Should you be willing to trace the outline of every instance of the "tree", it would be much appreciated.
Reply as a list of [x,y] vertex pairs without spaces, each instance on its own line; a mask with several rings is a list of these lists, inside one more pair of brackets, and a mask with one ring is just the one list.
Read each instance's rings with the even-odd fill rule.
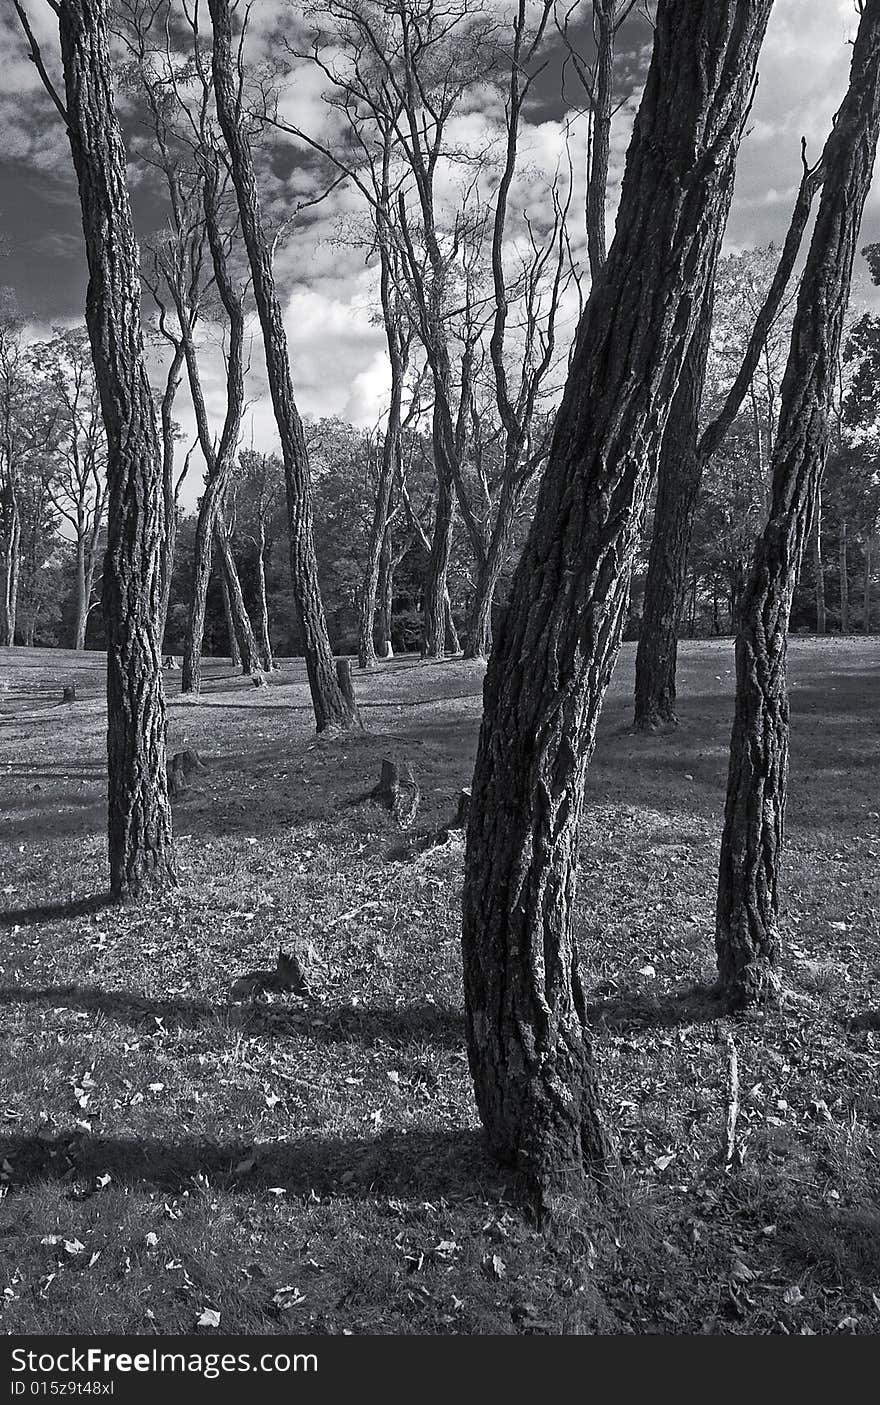
[[266,577],[266,564],[272,544],[266,532],[277,505],[283,485],[283,465],[277,455],[270,455],[250,449],[243,452],[240,457],[242,495],[249,510],[252,529],[252,537],[257,551],[257,596],[260,626],[260,646],[262,667],[270,672],[274,667],[273,652],[271,640]]
[[281,310],[273,276],[271,250],[263,224],[251,148],[241,101],[241,53],[234,62],[232,47],[232,24],[229,0],[208,0],[213,29],[212,70],[217,115],[227,150],[265,349],[268,381],[280,438],[286,481],[292,582],[303,639],[305,660],[318,732],[330,726],[351,727],[356,719],[338,684],[319,588],[313,538],[311,494],[308,457],[303,429],[295,401]]
[[716,931],[720,991],[731,1005],[740,1007],[774,999],[779,989],[778,891],[787,786],[789,713],[785,674],[789,613],[815,496],[828,451],[829,421],[858,233],[871,179],[880,125],[880,0],[866,0],[862,7],[848,90],[825,146],[826,179],[799,294],[787,367],[782,385],[778,426],[772,461],[772,496],[769,517],[756,547],[736,641],[736,695],[718,883]]
[[510,603],[488,667],[467,840],[463,909],[463,945],[468,1053],[479,1109],[493,1152],[519,1165],[539,1206],[550,1206],[558,1192],[583,1190],[587,1171],[601,1177],[610,1161],[571,924],[585,777],[602,700],[618,652],[630,572],[659,438],[714,270],[731,197],[736,156],[772,0],[660,0],[653,54],[627,160],[615,236],[602,277],[593,288],[580,325],[533,524],[512,582]]
[[46,402],[53,406],[45,482],[50,501],[71,532],[75,555],[74,594],[74,616],[69,646],[75,650],[84,650],[88,617],[91,609],[106,509],[106,440],[87,335],[78,331],[60,332],[49,341],[32,348],[29,357]]
[[0,645],[10,647],[14,644],[21,558],[21,494],[23,429],[21,411],[25,393],[19,328],[14,319],[5,317],[0,322],[0,548],[2,552],[2,579],[0,583]]
[[722,285],[720,303],[728,318],[722,332],[725,357],[742,355],[720,409],[700,436],[699,425],[716,294],[711,290],[702,313],[699,335],[694,337],[667,424],[658,464],[657,495],[636,664],[634,725],[637,730],[650,731],[661,725],[678,725],[675,709],[678,630],[688,575],[688,559],[697,503],[706,468],[721,447],[748,393],[752,400],[759,474],[764,461],[762,430],[754,381],[760,363],[764,373],[767,444],[773,444],[776,358],[771,355],[771,336],[779,347],[779,311],[796,262],[816,192],[821,187],[824,171],[822,162],[810,169],[802,150],[803,174],[789,229],[777,262],[774,249],[747,252],[724,261],[738,301],[744,345],[742,353]]
[[125,177],[125,152],[112,94],[107,0],[59,0],[57,8],[65,90],[64,102],[50,82],[21,0],[15,2],[33,57],[66,124],[78,184],[89,273],[86,316],[107,441],[107,538],[102,589],[107,651],[108,757],[108,837],[111,894],[118,900],[174,878],[171,814],[166,777],[166,715],[157,624],[160,601],[159,546],[162,533],[161,459],[152,395],[144,367],[138,256]]

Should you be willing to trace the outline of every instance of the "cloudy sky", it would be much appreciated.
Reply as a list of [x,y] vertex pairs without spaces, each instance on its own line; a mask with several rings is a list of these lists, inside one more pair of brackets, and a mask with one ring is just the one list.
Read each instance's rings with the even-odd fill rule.
[[[0,164],[0,283],[14,289],[19,312],[32,337],[82,320],[85,268],[78,204],[65,134],[27,56],[10,2],[0,8],[0,55],[4,76],[0,115],[4,140]],[[376,273],[347,234],[362,214],[355,193],[340,188],[324,203],[300,215],[277,257],[276,270],[285,306],[295,383],[301,410],[309,416],[339,415],[362,425],[374,425],[381,416],[386,384],[382,329],[376,324]],[[800,175],[800,139],[805,135],[813,160],[818,155],[846,85],[850,40],[857,24],[854,0],[776,0],[762,57],[758,93],[740,159],[735,200],[727,235],[727,249],[736,251],[783,238]],[[585,125],[575,112],[576,90],[561,93],[559,53],[552,56],[537,88],[521,144],[520,196],[523,207],[546,198],[546,183],[562,156],[566,129],[576,173],[572,210],[581,210]],[[619,40],[618,79],[622,104],[614,137],[609,229],[637,94],[649,53],[650,31],[642,21],[628,24]],[[139,167],[135,156],[144,138],[135,112],[120,99],[131,154],[130,183],[138,234],[145,241],[165,217],[154,185]],[[319,133],[328,119],[318,74],[302,74],[282,94],[282,110],[302,126]],[[259,337],[255,335],[246,438],[260,447],[273,447],[274,429],[260,365]],[[306,192],[302,164],[288,152],[275,161],[268,184],[273,209],[295,208]],[[471,148],[498,144],[497,112],[488,97],[462,115],[455,136]],[[286,0],[254,0],[253,55],[264,56],[274,27],[281,21],[289,30],[297,18]],[[46,0],[28,0],[28,9],[53,73],[59,73],[54,17]],[[207,331],[206,381],[209,403],[219,418],[222,413],[222,368]],[[880,180],[867,208],[862,242],[880,238]],[[871,298],[871,289],[860,259],[854,293],[856,299]],[[191,433],[192,418],[182,394],[176,411],[186,433]],[[513,6],[491,0],[501,15]]]

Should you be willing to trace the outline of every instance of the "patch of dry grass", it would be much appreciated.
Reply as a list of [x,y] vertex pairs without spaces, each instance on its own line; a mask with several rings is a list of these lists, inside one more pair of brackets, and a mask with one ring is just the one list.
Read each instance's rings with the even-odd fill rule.
[[[731,705],[732,651],[727,641],[682,646],[680,731],[646,738],[629,734],[630,649],[626,652],[606,705],[585,817],[577,917],[608,1117],[621,1147],[622,1183],[612,1202],[551,1242],[519,1215],[508,1177],[484,1158],[464,1054],[458,940],[462,840],[395,862],[399,836],[382,810],[356,801],[376,781],[383,756],[410,760],[423,792],[417,827],[442,825],[471,774],[483,671],[460,661],[423,665],[402,659],[356,680],[367,732],[326,742],[313,736],[302,668],[293,662],[260,691],[215,662],[200,702],[170,697],[170,748],[197,747],[208,768],[174,805],[181,887],[145,909],[103,906],[103,689],[99,656],[0,650],[0,857],[4,910],[0,927],[0,1326],[5,1333],[191,1332],[204,1306],[220,1309],[222,1331],[252,1333],[773,1333],[877,1331],[878,1100],[877,1073],[880,740],[876,715],[877,641],[792,642],[793,755],[785,897],[787,1003],[777,1013],[721,1020],[702,984],[711,976],[714,877]],[[306,960],[315,998],[230,1004],[229,983],[246,970],[271,965],[280,943]],[[723,1166],[729,1030],[737,1043],[742,1100],[734,1165]],[[63,707],[54,696],[75,675],[80,702]]]

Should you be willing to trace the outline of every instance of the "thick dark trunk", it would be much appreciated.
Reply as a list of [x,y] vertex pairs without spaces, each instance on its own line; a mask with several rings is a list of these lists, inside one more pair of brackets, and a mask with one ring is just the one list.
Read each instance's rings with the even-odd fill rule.
[[848,634],[850,630],[849,598],[848,557],[848,522],[843,521],[840,528],[839,539],[839,567],[840,589],[840,625],[842,634]]
[[644,505],[670,402],[714,272],[732,191],[735,161],[755,68],[772,0],[723,4],[716,0],[660,0],[653,56],[628,156],[615,237],[603,275],[593,288],[581,325],[529,536],[512,582],[511,599],[488,666],[467,842],[463,911],[463,947],[468,1053],[479,1109],[493,1152],[521,1168],[539,1205],[550,1205],[558,1192],[583,1191],[586,1172],[602,1178],[611,1152],[602,1121],[572,922],[585,777],[602,700],[618,653],[632,561],[637,548]]
[[107,479],[108,501],[107,544],[102,581],[107,652],[109,847],[111,894],[120,899],[173,876],[171,814],[166,781],[166,716],[158,638],[159,590],[159,544],[162,532],[161,463],[152,396],[144,365],[140,307],[139,263],[125,178],[125,153],[111,95],[106,0],[60,0],[59,28],[66,89],[67,127],[78,183],[89,272],[86,314],[108,446]]
[[282,312],[275,286],[270,246],[263,224],[251,150],[241,110],[233,55],[229,0],[208,0],[213,29],[213,78],[218,117],[227,149],[265,349],[267,376],[281,444],[286,484],[292,585],[302,635],[303,647],[317,729],[354,726],[354,719],[338,684],[319,586],[313,536],[310,473],[304,432],[294,398]]
[[645,585],[643,613],[636,658],[634,726],[641,732],[678,724],[675,709],[678,630],[686,593],[689,551],[695,512],[702,479],[702,460],[698,452],[698,425],[708,354],[712,315],[711,291],[698,329],[693,338],[667,422],[659,457],[654,526]]
[[873,542],[872,535],[868,533],[865,540],[864,553],[863,607],[863,618],[862,627],[864,635],[870,633],[871,600],[872,588],[872,550]]
[[880,0],[868,0],[862,10],[848,91],[824,150],[827,177],[799,293],[772,460],[770,517],[757,545],[748,584],[741,600],[736,655],[737,690],[719,871],[716,930],[720,990],[733,1007],[774,999],[779,987],[778,887],[786,802],[789,719],[785,671],[790,606],[828,446],[829,415],[860,222],[871,179],[880,124]]

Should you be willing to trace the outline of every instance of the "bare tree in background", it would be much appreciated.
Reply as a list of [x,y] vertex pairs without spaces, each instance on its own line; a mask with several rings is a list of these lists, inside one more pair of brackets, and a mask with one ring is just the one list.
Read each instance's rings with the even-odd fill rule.
[[281,308],[273,276],[271,247],[264,228],[246,119],[242,108],[241,46],[236,59],[233,53],[232,18],[228,0],[208,0],[213,30],[212,66],[213,86],[218,118],[226,146],[253,283],[254,294],[263,335],[270,392],[279,433],[286,478],[292,583],[303,641],[305,660],[318,732],[330,726],[349,727],[356,724],[355,713],[338,685],[320,592],[314,548],[309,463],[303,429],[294,396]]

